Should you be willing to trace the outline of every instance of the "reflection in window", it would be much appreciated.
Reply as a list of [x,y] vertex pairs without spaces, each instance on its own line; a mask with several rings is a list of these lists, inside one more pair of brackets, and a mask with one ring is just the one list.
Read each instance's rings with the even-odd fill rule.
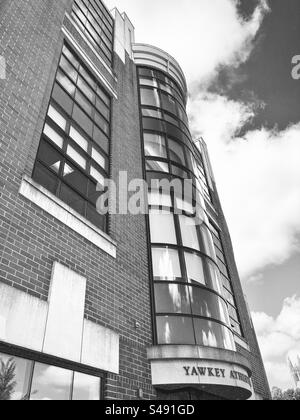
[[71,400],[71,388],[73,373],[70,371],[52,366],[45,365],[38,363],[35,364],[32,386],[31,396],[30,400]]
[[236,350],[232,334],[230,330],[218,323],[201,319],[196,319],[195,317],[194,321],[195,329],[197,344],[201,346],[215,347],[234,351]]
[[189,253],[185,253],[185,257],[187,272],[188,280],[191,282],[195,282],[204,285],[206,284],[203,266],[203,262],[201,257],[196,254]]
[[100,382],[98,377],[91,376],[87,375],[77,372],[76,371],[74,375],[73,392],[73,400],[86,401],[95,401],[100,399]]
[[190,344],[195,344],[195,339],[192,318],[182,317],[177,317],[167,316],[163,317],[159,316],[157,318],[157,325],[158,343],[159,345],[168,344],[175,344],[179,345]]
[[174,280],[177,278],[181,278],[181,270],[178,251],[168,248],[153,248],[152,250],[153,270],[153,274],[155,279],[168,280]]
[[184,154],[184,150],[182,146],[178,143],[170,139],[167,141],[169,142],[170,158],[171,160],[176,162],[177,163],[183,165],[181,166],[186,166],[185,158]]
[[31,372],[32,366],[32,362],[22,359],[5,355],[0,353],[0,401],[21,400],[29,400],[28,392]]
[[177,242],[174,222],[174,218],[173,214],[151,210],[149,214],[150,225],[151,241],[153,243],[157,243],[176,244]]
[[183,216],[179,216],[181,229],[182,241],[183,245],[186,247],[201,251],[200,250],[200,248],[197,229],[196,224],[196,219],[194,218]]
[[215,294],[207,290],[200,288],[194,287],[190,287],[190,295],[192,307],[193,315],[209,318],[215,319],[224,323],[229,326],[229,320],[228,313],[226,309],[226,305],[224,301]]
[[159,206],[172,207],[172,202],[170,194],[161,193],[158,191],[152,190],[154,191],[149,192],[148,197],[148,204],[152,206]]
[[143,89],[142,87],[141,92],[141,101],[142,105],[158,107],[159,109],[160,105],[160,101],[158,93],[159,92],[155,89]]
[[156,312],[159,313],[174,313],[191,314],[191,309],[189,295],[188,287],[183,285],[170,283],[171,284],[155,284],[155,290]]
[[166,158],[167,156],[165,139],[162,136],[154,134],[145,133],[144,136],[145,150],[145,154],[146,156],[157,157]]
[[146,170],[149,171],[162,172],[167,173],[169,172],[169,168],[168,163],[163,162],[161,161],[147,160],[146,163]]

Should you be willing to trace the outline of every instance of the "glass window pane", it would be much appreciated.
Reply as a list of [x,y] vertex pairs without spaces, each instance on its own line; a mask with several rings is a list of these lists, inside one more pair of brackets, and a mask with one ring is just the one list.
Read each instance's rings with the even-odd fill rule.
[[97,145],[107,153],[109,152],[109,142],[107,136],[95,125],[94,124],[93,138]]
[[100,400],[100,387],[101,379],[98,377],[91,376],[76,372],[75,372],[74,376],[73,395],[73,400],[86,401],[93,401]]
[[92,113],[93,107],[92,105],[86,98],[79,90],[76,90],[75,100],[84,110],[90,117],[92,117]]
[[52,95],[52,97],[56,102],[56,103],[60,105],[63,110],[69,115],[71,115],[73,107],[73,102],[69,95],[57,84],[55,84]]
[[235,346],[233,336],[230,330],[217,323],[201,319],[194,319],[195,330],[197,342],[198,345],[203,346],[225,349],[235,351]]
[[64,171],[63,175],[66,182],[75,188],[81,193],[85,195],[87,194],[87,189],[88,179],[84,174],[74,167],[66,163],[65,163],[64,167]]
[[71,146],[69,145],[68,144],[67,150],[67,154],[79,165],[84,169],[86,169],[86,165],[87,163],[85,158]]
[[108,120],[110,119],[110,112],[108,107],[97,97],[96,98],[96,107],[99,112]]
[[144,135],[145,153],[146,156],[156,157],[167,158],[166,144],[165,139],[163,136],[152,134],[145,133]]
[[143,88],[139,91],[141,91],[141,101],[142,105],[158,107],[159,109],[160,105],[160,102],[158,92],[156,89],[143,89]]
[[29,393],[29,385],[31,374],[32,362],[23,359],[2,354],[0,354],[0,401],[13,401],[28,400],[29,398],[28,391]]
[[109,135],[109,131],[110,131],[108,122],[96,111],[95,110],[94,120],[97,125],[103,130],[106,135]]
[[72,82],[63,72],[59,71],[58,70],[56,78],[57,80],[66,91],[72,96],[74,96],[75,90],[76,89],[74,84]]
[[81,76],[78,77],[77,85],[87,98],[94,104],[95,102],[95,94],[88,84],[87,84]]
[[190,296],[192,307],[193,315],[201,316],[203,317],[212,318],[227,324],[229,327],[229,317],[227,307],[224,301],[215,294],[209,291],[202,288],[190,287]]
[[170,139],[168,139],[169,147],[170,159],[183,166],[186,166],[186,164],[184,152],[184,148],[178,143]]
[[152,209],[149,213],[150,226],[151,238],[152,243],[158,243],[175,244],[177,243],[175,227],[173,214],[169,214],[164,212],[159,212]]
[[85,215],[85,200],[80,197],[76,192],[64,184],[62,184],[60,193],[59,197],[68,205],[83,216]]
[[201,234],[205,249],[204,252],[209,256],[216,261],[216,256],[215,249],[212,236],[208,228],[204,225],[202,225],[201,228]]
[[197,229],[196,225],[196,221],[197,219],[190,217],[180,215],[179,217],[180,221],[182,240],[184,246],[187,247],[200,251],[200,247],[199,242]]
[[169,168],[168,163],[164,162],[151,160],[147,160],[146,163],[146,169],[147,171],[151,171],[160,172],[169,173]]
[[142,110],[143,116],[148,117],[156,118],[161,119],[162,119],[162,115],[161,111],[148,108],[143,108]]
[[169,284],[155,284],[155,291],[156,313],[176,313],[191,314],[191,310],[189,294],[187,286],[171,283]]
[[192,177],[186,171],[181,168],[177,166],[172,165],[172,174],[176,176],[177,177],[183,178],[184,179],[188,179]]
[[173,344],[180,345],[189,344],[194,345],[195,343],[194,331],[193,326],[193,322],[191,318],[179,317],[173,317],[167,316],[165,317],[157,317],[157,327],[158,343],[159,345],[166,344]]
[[35,364],[30,400],[70,400],[71,392],[71,387],[73,372],[63,369],[52,366],[45,365],[38,363]]
[[181,278],[181,270],[179,256],[178,251],[172,249],[166,248],[153,248],[152,250],[153,270],[153,274],[155,279],[166,280],[176,280],[176,278]]
[[174,114],[177,115],[176,109],[177,111],[177,106],[176,102],[172,97],[163,93],[161,94],[162,100],[162,108],[169,112]]
[[59,172],[62,159],[62,157],[60,153],[46,141],[42,140],[40,144],[39,150],[38,153],[38,159],[44,163],[47,166],[57,173]]
[[189,282],[195,282],[204,285],[206,284],[203,265],[203,261],[201,257],[195,254],[189,253],[185,253],[185,257],[187,273],[188,278]]
[[48,112],[48,116],[60,127],[64,130],[66,129],[66,119],[51,105],[50,104]]
[[66,45],[64,45],[63,50],[63,54],[66,56],[76,69],[78,69],[79,65],[79,63],[78,61],[73,54]]
[[44,134],[51,140],[60,148],[64,147],[63,146],[63,138],[51,127],[47,124],[45,124],[44,130]]
[[98,152],[95,148],[92,148],[92,157],[104,170],[106,167],[106,160],[102,154]]
[[75,104],[73,110],[73,118],[80,127],[90,136],[92,136],[93,130],[93,124],[90,118]]
[[48,190],[49,191],[54,194],[56,194],[57,190],[58,182],[58,178],[41,164],[37,162],[34,169],[33,175],[33,179]]
[[220,273],[216,265],[212,262],[207,259],[207,261],[209,269],[209,277],[207,277],[207,283],[208,287],[212,288],[220,294],[222,295],[223,293],[222,281],[221,280]]
[[74,128],[71,124],[70,133],[70,137],[85,151],[89,150],[88,149],[88,141]]
[[102,187],[104,185],[104,181],[105,179],[103,175],[92,166],[91,165],[90,174]]
[[172,207],[172,203],[170,194],[167,194],[161,193],[158,191],[152,191],[154,192],[149,192],[148,197],[148,204],[151,205],[159,206]]
[[70,63],[64,56],[61,57],[60,66],[65,72],[69,77],[71,79],[76,83],[77,77],[77,72],[73,66]]

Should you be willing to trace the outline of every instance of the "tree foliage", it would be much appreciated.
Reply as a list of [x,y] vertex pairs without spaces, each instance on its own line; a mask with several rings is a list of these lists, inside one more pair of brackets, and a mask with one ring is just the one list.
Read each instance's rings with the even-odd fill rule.
[[280,388],[274,387],[272,391],[272,396],[273,400],[278,400],[287,401],[296,400],[300,401],[300,390],[299,388],[295,389],[289,389],[283,392]]
[[13,358],[10,358],[6,363],[2,360],[0,360],[0,400],[4,401],[11,400],[12,395],[16,386],[15,377],[16,365]]

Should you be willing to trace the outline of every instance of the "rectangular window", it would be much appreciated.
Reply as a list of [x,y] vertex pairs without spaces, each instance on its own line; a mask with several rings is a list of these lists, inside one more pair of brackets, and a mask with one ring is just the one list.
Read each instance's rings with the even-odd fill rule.
[[177,244],[177,241],[173,214],[166,212],[160,212],[156,210],[150,210],[149,215],[150,224],[151,242],[154,243]]
[[[64,45],[54,88],[47,115],[33,174],[33,179],[39,183],[61,199],[67,204],[102,230],[106,230],[107,222],[106,217],[96,212],[96,205],[101,193],[99,188],[97,193],[97,183],[103,185],[104,179],[108,178],[109,164],[110,121],[111,105],[111,99],[94,77],[67,45]],[[93,197],[89,192],[94,191]]]
[[72,16],[74,20],[82,31],[97,50],[109,66],[112,66],[113,50],[113,19],[108,11],[100,0],[97,1],[93,0],[75,0],[73,5]]
[[72,371],[63,368],[24,359],[18,357],[10,356],[0,353],[0,401],[53,400],[101,400],[102,378]]

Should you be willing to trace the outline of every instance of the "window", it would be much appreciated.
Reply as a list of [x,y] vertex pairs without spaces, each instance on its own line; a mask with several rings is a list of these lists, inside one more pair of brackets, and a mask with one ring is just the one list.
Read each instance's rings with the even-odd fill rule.
[[184,152],[184,148],[178,143],[170,139],[169,140],[170,160],[171,160],[183,166],[186,166],[186,164]]
[[215,322],[202,319],[194,319],[195,326],[196,340],[198,346],[204,346],[224,349],[234,351],[236,350],[232,334],[230,330],[224,326]]
[[159,212],[151,209],[149,214],[150,224],[151,242],[154,243],[177,244],[175,227],[174,222],[174,218],[173,214],[171,214],[164,212]]
[[187,317],[157,316],[157,327],[158,343],[159,345],[168,344],[184,345],[191,344],[195,344],[195,338],[192,318]]
[[153,275],[155,279],[162,280],[176,280],[176,278],[181,278],[181,269],[178,251],[173,249],[167,248],[153,248],[152,251],[153,271]]
[[72,16],[78,26],[101,55],[108,65],[112,64],[113,34],[113,19],[101,1],[87,0],[75,0],[73,5]]
[[[0,385],[0,401],[7,400],[100,400],[102,383],[101,378],[71,371],[66,369],[36,362],[0,353]],[[7,385],[3,387],[5,377],[11,378]]]
[[183,246],[194,249],[200,251],[200,247],[199,242],[197,227],[195,218],[180,215],[179,217],[181,229],[181,233]]
[[165,140],[163,136],[157,134],[153,134],[145,133],[144,135],[144,139],[145,155],[148,156],[154,157],[167,158],[166,144]]
[[[35,180],[65,202],[67,204],[102,230],[106,230],[107,222],[106,217],[96,212],[96,204],[101,194],[98,184],[103,185],[104,179],[108,178],[109,164],[109,147],[111,102],[109,97],[98,83],[92,74],[81,64],[77,56],[65,45],[63,50],[57,75],[57,80],[53,92],[47,115],[33,174]],[[89,192],[93,190],[93,196]]]
[[202,258],[196,254],[189,253],[185,252],[185,258],[187,273],[188,278],[189,282],[193,282],[205,285],[206,284]]
[[155,284],[155,291],[156,313],[164,313],[191,314],[191,308],[188,288],[184,285],[169,283],[171,284]]

